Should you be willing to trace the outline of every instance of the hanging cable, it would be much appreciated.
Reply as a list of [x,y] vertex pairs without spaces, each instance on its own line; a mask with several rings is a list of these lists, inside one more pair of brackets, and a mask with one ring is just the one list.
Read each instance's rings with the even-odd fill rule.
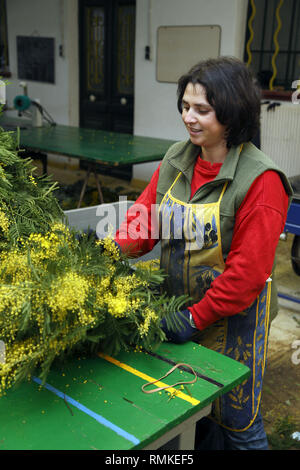
[[275,79],[277,75],[276,58],[278,54],[279,50],[279,44],[277,40],[278,35],[282,25],[281,19],[279,13],[280,15],[280,9],[282,5],[284,0],[279,0],[276,10],[277,27],[273,37],[273,41],[275,45],[275,49],[274,53],[272,57],[272,62],[271,60],[272,66],[273,74],[270,80],[269,85],[269,89],[273,91],[273,84]]
[[250,47],[253,40],[254,34],[252,26],[253,21],[256,14],[256,8],[254,0],[250,0],[251,5],[252,9],[251,15],[248,21],[248,28],[250,32],[250,36],[246,46],[247,53],[248,57],[247,66],[248,68],[252,60],[252,56]]
[[37,107],[39,110],[42,116],[51,126],[55,126],[56,124],[54,120],[51,116],[41,104],[35,101],[32,101],[31,104]]

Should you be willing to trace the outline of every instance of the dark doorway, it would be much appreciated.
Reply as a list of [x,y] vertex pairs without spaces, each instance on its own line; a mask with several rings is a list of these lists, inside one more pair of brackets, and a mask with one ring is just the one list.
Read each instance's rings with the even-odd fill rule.
[[[133,134],[134,84],[135,19],[135,0],[79,0],[79,7],[80,94],[80,127]],[[103,173],[107,173],[127,179],[131,179],[132,171],[132,166],[123,166],[119,169],[106,169],[99,166],[99,170]]]
[[134,77],[135,18],[135,0],[80,0],[79,4],[80,44],[80,126],[118,132],[133,133]]

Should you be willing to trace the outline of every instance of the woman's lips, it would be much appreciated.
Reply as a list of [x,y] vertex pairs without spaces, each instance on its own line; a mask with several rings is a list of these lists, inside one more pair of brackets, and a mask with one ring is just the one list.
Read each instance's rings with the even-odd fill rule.
[[202,130],[200,129],[196,129],[188,127],[188,132],[193,135],[196,135],[202,132]]

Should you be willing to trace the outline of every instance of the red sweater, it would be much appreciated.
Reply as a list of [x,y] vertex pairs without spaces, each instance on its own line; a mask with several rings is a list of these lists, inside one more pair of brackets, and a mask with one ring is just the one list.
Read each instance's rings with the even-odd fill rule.
[[[280,235],[284,229],[288,206],[288,198],[278,173],[274,171],[266,171],[254,181],[236,214],[233,237],[230,251],[226,260],[224,272],[214,280],[210,288],[201,301],[189,308],[198,329],[202,330],[223,317],[233,315],[242,311],[252,303],[263,288],[266,281],[271,274],[276,249]],[[126,219],[122,224],[115,238],[123,250],[141,255],[151,251],[157,242],[158,238],[151,238],[151,205],[156,204],[156,191],[159,174],[160,165],[154,173],[150,182],[136,202],[144,206],[143,217],[138,216],[133,205],[129,210]],[[215,178],[221,167],[221,163],[210,164],[198,157],[195,166],[191,186],[191,198],[198,188]],[[139,222],[140,237],[136,239],[136,226],[131,235],[130,231],[134,218]]]

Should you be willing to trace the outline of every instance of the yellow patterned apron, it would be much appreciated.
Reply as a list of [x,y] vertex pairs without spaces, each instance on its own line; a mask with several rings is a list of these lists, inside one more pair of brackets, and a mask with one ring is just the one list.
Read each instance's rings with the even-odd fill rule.
[[[161,266],[168,274],[164,287],[168,294],[177,296],[186,294],[192,298],[190,305],[201,300],[210,287],[213,280],[223,272],[225,265],[222,253],[222,244],[220,226],[220,204],[227,186],[226,182],[221,189],[218,201],[214,203],[202,204],[185,203],[172,196],[172,191],[182,174],[180,172],[160,203],[159,214],[161,246]],[[269,279],[263,290],[254,303],[246,310],[238,314],[221,319],[208,328],[199,333],[199,342],[203,345],[241,362],[249,367],[252,372],[250,378],[216,401],[213,406],[212,417],[224,426],[231,430],[240,431],[246,430],[253,422],[259,410],[266,358],[269,323],[269,311],[271,288],[271,283]]]

